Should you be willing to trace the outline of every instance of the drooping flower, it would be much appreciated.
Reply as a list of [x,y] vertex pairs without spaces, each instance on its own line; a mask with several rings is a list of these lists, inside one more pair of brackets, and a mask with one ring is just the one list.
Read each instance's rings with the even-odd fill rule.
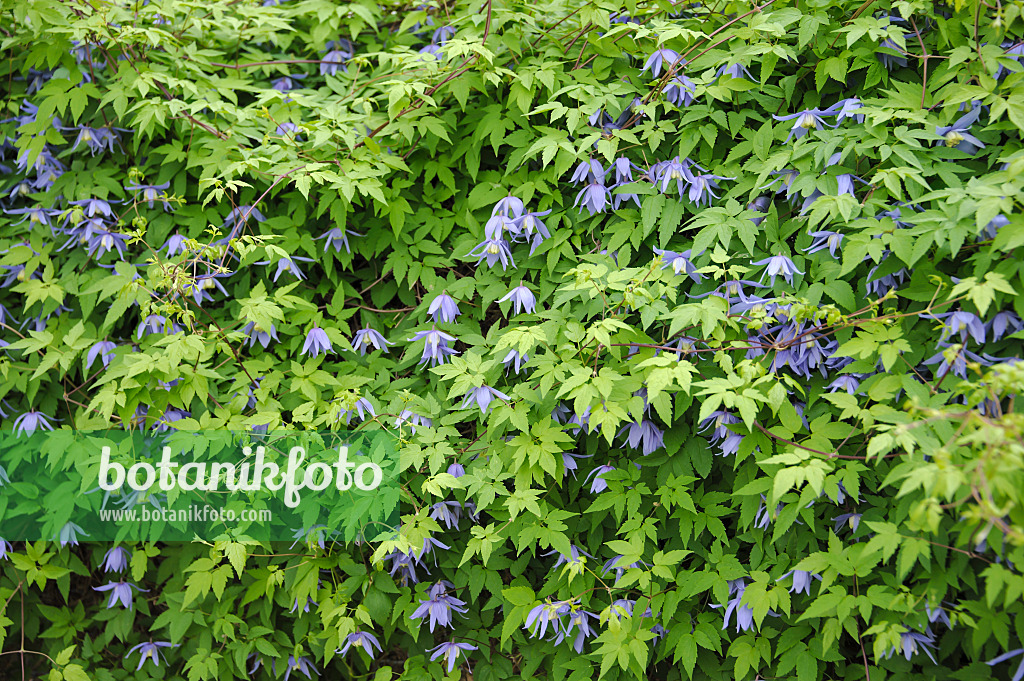
[[754,78],[743,64],[739,63],[734,63],[721,66],[716,72],[716,76],[728,75],[733,78],[738,79],[744,78],[748,80],[756,82]]
[[302,349],[303,354],[316,357],[323,353],[334,353],[333,349],[325,331],[318,327],[314,327],[308,333]]
[[815,239],[811,246],[803,250],[809,254],[815,253],[827,248],[834,259],[838,257],[836,251],[840,248],[844,235],[837,232],[825,230],[810,232],[810,236]]
[[433,661],[442,656],[447,664],[447,673],[451,674],[454,669],[458,659],[461,654],[468,654],[469,651],[478,649],[477,647],[467,643],[457,642],[451,642],[443,643],[427,651],[433,653],[429,659]]
[[131,553],[123,547],[118,546],[111,549],[106,552],[102,566],[105,572],[122,572],[127,568]]
[[522,284],[513,288],[503,297],[497,301],[502,302],[511,301],[514,312],[514,314],[520,314],[524,310],[528,313],[533,313],[535,310],[536,299],[534,295],[526,286]]
[[142,589],[135,584],[124,581],[112,582],[100,587],[93,587],[93,590],[100,591],[112,591],[111,596],[106,608],[109,609],[113,607],[116,602],[120,601],[122,606],[130,610],[133,609],[133,599],[132,588],[144,592],[149,591],[146,589]]
[[667,100],[677,106],[682,107],[688,107],[694,100],[696,92],[696,86],[692,80],[681,74],[676,74],[669,82],[663,91]]
[[846,118],[850,118],[859,123],[863,123],[866,115],[855,112],[863,107],[861,100],[855,97],[841,100],[828,109],[835,112],[837,124]]
[[140,184],[128,184],[123,187],[127,191],[137,191],[142,193],[142,200],[147,202],[148,208],[153,209],[155,201],[160,201],[165,212],[172,211],[172,206],[165,192],[169,187],[169,181],[158,185]]
[[773,115],[774,119],[780,121],[794,121],[786,141],[788,142],[792,139],[800,139],[811,131],[823,127],[835,127],[835,125],[830,125],[824,121],[823,116],[833,116],[837,113],[831,109],[824,109],[812,108],[797,113],[784,116]]
[[461,313],[457,302],[450,296],[445,293],[443,293],[434,298],[428,309],[428,314],[432,315],[435,322],[453,322]]
[[507,270],[509,264],[515,269],[516,265],[512,256],[510,245],[505,239],[499,238],[487,238],[473,249],[469,252],[469,256],[478,258],[477,267],[486,260],[488,267],[494,267],[495,263],[500,262],[503,270]]
[[597,634],[591,625],[591,620],[597,619],[597,615],[586,611],[580,608],[572,607],[568,614],[568,623],[562,628],[556,630],[556,635],[552,641],[555,646],[572,634],[574,627],[577,631],[576,637],[573,643],[573,649],[578,653],[582,653],[583,644],[586,639]]
[[[649,69],[653,77],[659,76],[663,66],[668,70],[674,66],[683,65],[685,65],[685,60],[681,61],[680,56],[676,51],[663,47],[659,47],[647,59],[641,72],[641,75]],[[677,65],[677,60],[681,62]]]
[[909,661],[913,656],[922,650],[931,659],[933,663],[937,663],[935,658],[931,651],[934,647],[935,641],[934,635],[927,626],[925,632],[920,632],[907,628],[902,632],[900,643],[898,648],[894,646],[884,655],[888,660],[898,649],[902,649],[905,659]]
[[1010,681],[1022,681],[1024,678],[1024,647],[1008,651],[985,663],[989,666],[992,666],[1021,655],[1021,660]]
[[793,274],[804,274],[804,272],[798,270],[794,263],[786,256],[780,254],[751,263],[755,266],[766,266],[766,269],[759,281],[759,283],[767,276],[771,277],[770,285],[774,286],[776,276],[781,274],[788,284],[792,285]]
[[462,403],[461,408],[466,408],[475,402],[481,412],[485,414],[491,402],[496,398],[504,400],[507,402],[511,401],[511,397],[500,391],[487,385],[483,385],[472,389],[467,392]]
[[412,433],[415,434],[417,425],[429,428],[433,425],[431,419],[414,413],[407,409],[402,411],[396,419],[395,423],[395,427],[399,427],[404,424],[408,423]]
[[707,207],[711,205],[711,200],[719,197],[713,192],[720,187],[715,180],[732,180],[733,178],[706,173],[691,175],[688,190],[688,196],[690,200],[699,206],[704,203]]
[[791,570],[780,577],[775,581],[780,581],[792,575],[792,585],[789,590],[790,593],[804,593],[810,596],[810,589],[814,579],[821,581],[822,579],[821,575],[812,572],[799,570]]
[[353,348],[358,349],[361,355],[365,355],[371,345],[377,350],[381,350],[385,353],[389,352],[387,346],[395,344],[388,341],[378,332],[370,327],[357,330],[351,342]]
[[257,342],[265,349],[268,348],[271,338],[275,341],[279,342],[275,326],[271,323],[269,331],[257,326],[255,322],[249,322],[246,326],[242,328],[242,332],[248,337],[248,345],[251,349]]
[[626,425],[618,432],[617,437],[626,434],[626,443],[633,449],[640,447],[644,456],[651,454],[664,446],[663,441],[664,433],[650,420],[645,418],[638,422],[634,421]]
[[339,254],[343,246],[347,252],[352,253],[348,239],[348,235],[360,237],[365,235],[353,231],[341,228],[333,228],[316,237],[316,240],[325,239],[324,252],[325,254],[332,246]]
[[371,417],[377,417],[372,405],[367,399],[361,397],[356,402],[353,409],[345,409],[340,411],[338,416],[339,420],[344,417],[347,427],[350,423],[353,414],[351,412],[356,411],[360,421],[366,421],[367,414]]
[[977,122],[982,110],[979,106],[973,109],[949,126],[941,127],[936,127],[936,135],[942,139],[935,141],[935,145],[944,144],[948,147],[955,148],[968,154],[973,155],[987,146],[977,138],[969,133],[971,125]]
[[284,681],[288,681],[290,676],[293,671],[297,671],[305,675],[308,679],[312,679],[311,671],[319,677],[320,673],[306,656],[301,656],[297,658],[294,656],[289,656],[286,671],[284,677]]
[[421,619],[429,616],[429,628],[432,633],[436,624],[452,628],[452,613],[466,613],[465,602],[447,593],[454,587],[451,583],[445,580],[441,580],[428,589],[428,599],[420,600],[420,604],[410,616],[410,619]]
[[21,433],[31,434],[39,430],[50,431],[55,430],[47,419],[52,418],[39,411],[29,411],[20,415],[15,421],[13,425],[13,429],[16,433],[16,437],[19,437]]
[[509,352],[502,361],[502,363],[506,368],[506,376],[511,364],[514,369],[517,376],[529,361],[529,356],[525,354],[521,354],[516,350],[514,349],[509,351]]
[[4,539],[0,538],[0,560],[8,560],[7,555],[8,553],[12,552],[12,548],[11,544]]
[[376,637],[370,633],[357,630],[347,636],[344,644],[338,653],[343,657],[347,652],[351,646],[362,647],[372,661],[374,658],[373,648],[375,647],[377,651],[382,652],[382,648]]
[[609,188],[602,184],[594,182],[587,185],[579,192],[573,206],[581,206],[580,213],[584,207],[589,211],[590,216],[605,212],[612,204],[613,198]]
[[136,671],[140,670],[147,659],[151,659],[155,667],[159,667],[161,658],[160,648],[178,647],[177,645],[162,641],[149,641],[138,644],[130,649],[125,656],[126,660],[133,652],[140,652],[140,657],[139,664]]
[[550,209],[546,211],[536,212],[532,211],[525,214],[515,220],[515,224],[520,233],[515,240],[523,240],[527,241],[531,244],[530,255],[534,253],[537,247],[546,239],[551,238],[551,234],[547,227],[540,218],[545,217],[553,211]]
[[591,159],[581,163],[575,170],[571,180],[574,184],[583,183],[589,183],[604,184],[606,171],[599,161]]
[[592,470],[586,477],[584,482],[590,481],[593,478],[590,489],[590,493],[598,494],[608,489],[608,482],[601,476],[605,473],[616,470],[613,466],[607,465],[601,465]]
[[551,602],[549,598],[545,603],[533,607],[527,615],[523,628],[530,632],[531,637],[543,638],[548,626],[551,623],[556,632],[560,627],[559,618],[569,612],[569,606],[567,602],[559,601]]
[[721,456],[726,456],[737,453],[744,436],[731,430],[727,426],[741,423],[740,418],[724,410],[718,410],[710,414],[700,425],[699,432],[704,432],[708,429],[713,427],[710,444],[719,444],[719,449],[715,454]]
[[450,355],[459,354],[453,349],[448,347],[448,342],[456,342],[456,337],[436,329],[431,329],[415,333],[413,337],[407,340],[413,342],[424,339],[424,349],[419,364],[423,364],[429,360],[432,366],[445,363]]

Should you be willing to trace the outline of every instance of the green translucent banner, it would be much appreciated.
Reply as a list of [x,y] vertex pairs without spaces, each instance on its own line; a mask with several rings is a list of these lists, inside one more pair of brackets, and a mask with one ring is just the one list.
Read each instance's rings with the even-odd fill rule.
[[397,440],[385,431],[334,432],[276,431],[264,434],[234,431],[162,432],[84,431],[61,430],[31,433],[0,432],[0,538],[10,541],[150,541],[234,540],[324,542],[390,537],[397,527],[399,495]]

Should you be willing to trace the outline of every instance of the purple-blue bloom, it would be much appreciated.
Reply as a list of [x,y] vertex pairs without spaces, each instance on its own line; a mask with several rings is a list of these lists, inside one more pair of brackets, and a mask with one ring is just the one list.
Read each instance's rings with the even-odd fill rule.
[[703,277],[698,273],[697,268],[691,263],[692,253],[692,248],[679,252],[654,248],[654,252],[665,260],[661,269],[672,267],[674,273],[678,275],[683,274],[689,277],[696,283],[700,283]]
[[[934,646],[935,640],[934,636],[928,627],[924,633],[915,631],[908,628],[901,634],[901,641],[899,647],[902,651],[906,660],[911,660],[912,656],[923,650],[933,663],[937,663],[935,658],[931,651]],[[897,647],[893,647],[884,655],[887,659],[891,657],[893,653],[897,652]]]
[[798,270],[793,262],[786,256],[780,254],[751,263],[755,266],[766,266],[766,269],[760,278],[759,283],[767,276],[771,277],[770,285],[774,286],[776,276],[781,274],[788,284],[792,285],[793,274],[805,274]]
[[284,681],[288,681],[292,671],[297,671],[305,675],[308,679],[312,679],[311,671],[319,677],[320,673],[308,658],[304,656],[297,657],[289,656],[287,663],[287,668],[284,677]]
[[1021,656],[1021,660],[1010,681],[1022,681],[1024,678],[1024,648],[1017,648],[1006,652],[987,662],[987,665],[992,666],[1013,658],[1017,656]]
[[133,583],[123,581],[119,582],[110,582],[106,585],[92,588],[97,591],[112,591],[111,596],[106,608],[109,609],[113,607],[116,602],[120,601],[123,606],[130,610],[133,608],[133,599],[132,588],[144,592],[149,591],[146,589],[141,589]]
[[52,418],[39,411],[29,411],[20,415],[14,422],[13,427],[17,438],[22,433],[32,434],[38,430],[51,431],[54,429],[47,419]]
[[367,327],[356,331],[351,343],[354,349],[358,349],[361,355],[365,354],[371,345],[376,349],[388,353],[388,345],[394,345],[394,343],[389,342],[378,332],[371,328]]
[[332,228],[315,239],[315,240],[325,239],[324,252],[325,254],[332,246],[339,254],[343,246],[347,252],[351,253],[350,245],[348,239],[349,235],[360,237],[365,235],[353,231],[341,228]]
[[510,263],[514,270],[516,265],[512,256],[509,243],[505,239],[499,238],[487,238],[473,249],[469,252],[469,256],[478,258],[477,268],[485,259],[489,267],[494,267],[495,263],[500,262],[504,271]]
[[821,581],[822,579],[821,575],[812,572],[799,570],[791,570],[780,577],[775,581],[780,581],[788,576],[792,576],[792,585],[788,592],[793,593],[804,593],[810,596],[810,590],[814,579]]
[[373,634],[357,630],[346,637],[345,643],[338,653],[343,657],[351,646],[362,647],[370,658],[371,660],[375,658],[373,650],[374,646],[378,651],[383,652],[379,642]]
[[325,331],[318,327],[314,327],[309,331],[302,349],[303,354],[316,357],[323,353],[334,353],[333,349]]
[[502,363],[506,368],[506,375],[510,365],[514,367],[515,373],[518,375],[523,367],[528,363],[529,359],[528,355],[520,354],[517,350],[513,349],[506,355],[502,362]]
[[430,660],[433,661],[442,656],[447,664],[447,673],[451,674],[455,666],[460,655],[469,651],[478,649],[477,647],[467,643],[446,642],[429,650],[432,654]]
[[840,248],[844,235],[840,233],[826,230],[811,232],[809,235],[815,239],[811,246],[804,250],[807,254],[815,253],[827,248],[830,254],[833,258],[837,258],[836,251]]
[[593,478],[590,489],[590,493],[600,493],[608,489],[607,481],[601,476],[605,473],[616,470],[613,466],[607,465],[601,465],[592,470],[586,477],[584,482],[590,481]]
[[520,314],[524,310],[528,313],[533,313],[535,310],[536,299],[533,293],[524,285],[520,285],[513,288],[503,297],[497,301],[502,302],[511,301],[513,309],[515,314]]
[[412,342],[422,339],[424,340],[424,349],[419,364],[423,364],[429,360],[432,366],[445,363],[447,357],[454,354],[458,354],[458,352],[448,347],[447,343],[456,341],[455,337],[442,331],[435,329],[431,329],[418,332],[408,340]]
[[399,427],[403,424],[408,423],[412,433],[415,434],[417,425],[429,428],[432,427],[432,419],[418,415],[407,409],[402,411],[396,419],[395,423],[395,427]]
[[445,580],[441,580],[429,588],[427,600],[420,600],[420,604],[410,616],[410,619],[420,619],[429,616],[429,628],[432,633],[436,624],[452,627],[452,612],[465,613],[465,602],[448,594],[448,590],[452,589],[453,585]]
[[467,392],[460,408],[466,408],[470,405],[475,402],[482,413],[486,413],[491,402],[496,398],[504,400],[507,402],[511,401],[511,397],[500,391],[488,386],[484,385],[472,389]]
[[696,86],[689,78],[684,75],[678,74],[671,79],[663,91],[667,100],[677,106],[682,107],[688,107],[694,100],[696,90]]
[[442,293],[433,300],[428,309],[428,314],[432,315],[435,322],[453,322],[461,313],[457,303],[453,298],[445,293]]
[[258,341],[265,350],[269,346],[270,340],[279,341],[275,327],[271,323],[269,331],[264,330],[256,326],[255,322],[250,322],[241,330],[247,336],[249,347],[253,347]]
[[125,548],[119,546],[111,549],[106,552],[102,566],[105,572],[122,572],[127,568],[131,553]]
[[138,644],[130,649],[125,656],[126,659],[132,652],[140,652],[140,657],[139,664],[136,671],[140,670],[147,659],[152,659],[154,666],[159,667],[161,657],[160,652],[160,648],[178,647],[169,642],[157,641],[150,641]]
[[821,109],[813,108],[796,113],[784,116],[773,115],[774,119],[780,121],[794,121],[786,141],[789,142],[792,138],[799,139],[807,134],[810,130],[817,129],[822,126],[829,126],[822,117],[825,116],[833,116],[837,113],[830,109]]
[[973,109],[949,126],[941,127],[936,127],[936,135],[942,139],[936,141],[935,145],[944,144],[948,147],[955,148],[968,154],[974,155],[979,150],[985,148],[985,144],[969,133],[971,125],[978,121],[981,111],[981,107]]
[[[646,61],[642,70],[641,74],[650,69],[653,77],[659,77],[663,64],[669,71],[680,59],[680,55],[673,50],[662,47],[655,50]],[[678,65],[685,65],[685,60]]]

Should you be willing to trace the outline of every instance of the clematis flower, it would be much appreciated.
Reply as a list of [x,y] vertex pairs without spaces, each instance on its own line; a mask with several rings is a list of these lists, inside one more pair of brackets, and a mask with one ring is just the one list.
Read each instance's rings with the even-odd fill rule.
[[1008,331],[1012,334],[1024,329],[1024,321],[1012,311],[1001,311],[995,315],[987,325],[988,330],[991,332],[992,341],[999,341]]
[[452,584],[444,579],[431,586],[428,592],[428,599],[420,600],[420,604],[410,616],[410,619],[421,619],[429,616],[429,628],[432,633],[436,624],[452,628],[452,613],[466,613],[465,602],[448,594],[449,590],[453,588]]
[[1016,649],[1010,650],[985,663],[989,666],[992,666],[1021,655],[1021,660],[1010,681],[1021,681],[1024,677],[1024,647]]
[[395,427],[399,427],[404,424],[408,423],[412,433],[415,434],[417,425],[429,428],[432,427],[432,420],[414,413],[407,409],[401,412],[395,421]]
[[126,660],[133,652],[140,652],[140,657],[139,664],[136,671],[140,670],[147,659],[151,659],[155,667],[159,667],[161,658],[160,652],[160,648],[164,648],[177,647],[177,645],[162,641],[150,641],[138,644],[130,649],[125,656]]
[[121,602],[122,606],[130,610],[133,609],[133,599],[132,588],[146,593],[148,589],[140,589],[136,584],[128,582],[122,581],[120,582],[111,582],[106,585],[99,587],[93,587],[93,590],[100,591],[112,591],[111,596],[106,608],[109,609],[113,607],[116,602]]
[[597,615],[578,608],[573,607],[568,614],[568,624],[562,629],[557,630],[556,635],[552,641],[554,645],[558,644],[569,636],[575,627],[577,631],[576,639],[573,642],[573,649],[578,653],[582,653],[583,644],[586,639],[597,634],[591,624],[591,620],[597,619]]
[[675,105],[679,107],[687,107],[694,102],[696,87],[692,80],[682,74],[678,74],[671,79],[663,91],[667,100]]
[[[922,650],[931,659],[933,663],[937,663],[935,658],[931,651],[934,647],[935,641],[934,635],[928,627],[923,633],[906,628],[902,634],[899,646],[902,649],[905,659],[909,661],[913,656]],[[884,655],[887,659],[891,657],[893,653],[898,652],[895,646]]]
[[506,374],[511,364],[513,366],[516,374],[518,375],[523,367],[528,363],[529,359],[528,355],[520,354],[517,350],[513,349],[506,356],[502,361],[502,363],[506,368]]
[[943,127],[936,127],[936,135],[942,139],[935,142],[936,145],[943,144],[948,147],[955,148],[968,154],[974,155],[979,150],[985,148],[985,144],[969,133],[971,125],[977,122],[981,112],[981,107],[973,109],[949,126]]
[[319,327],[315,327],[309,331],[302,349],[302,353],[309,356],[316,357],[323,353],[334,353],[333,349],[325,331]]
[[297,657],[289,656],[287,663],[287,668],[284,677],[284,681],[288,681],[289,677],[293,671],[298,671],[307,677],[307,679],[312,679],[311,671],[319,677],[320,673],[308,658],[304,656]]
[[710,207],[712,199],[719,197],[713,191],[719,188],[716,180],[731,180],[736,178],[713,175],[715,174],[703,174],[691,175],[688,191],[688,196],[690,200],[699,206],[703,203]]
[[357,412],[360,421],[366,421],[367,414],[371,417],[376,417],[375,411],[371,403],[365,398],[359,398],[356,402],[353,409],[341,410],[338,417],[339,421],[343,416],[347,427],[350,423],[353,410]]
[[821,581],[823,576],[813,572],[798,570],[791,570],[780,577],[775,581],[780,581],[792,575],[792,585],[788,592],[792,593],[804,593],[809,596],[811,587],[814,579]]
[[590,183],[580,190],[574,203],[574,206],[581,206],[580,214],[585,207],[591,216],[606,212],[608,208],[613,203],[613,198],[608,187],[598,183]]
[[432,366],[445,363],[447,357],[454,354],[458,354],[458,352],[448,347],[447,343],[456,341],[455,337],[442,331],[433,329],[417,332],[412,338],[408,339],[411,343],[423,338],[425,345],[419,364],[423,364],[429,360]]
[[126,191],[137,191],[142,193],[142,200],[147,202],[148,208],[153,209],[155,201],[160,201],[165,212],[171,211],[172,207],[170,202],[167,197],[165,192],[169,187],[169,181],[158,185],[138,184],[128,184],[123,186]]
[[[904,68],[908,65],[907,58],[903,56],[901,48],[890,38],[884,38],[878,45],[880,49],[875,51],[876,56],[886,69],[890,71],[897,66]],[[892,54],[883,50],[890,50],[901,54]]]
[[525,206],[522,200],[509,194],[509,195],[499,200],[495,205],[492,211],[492,216],[499,216],[511,219],[517,219],[525,212]]
[[514,270],[516,267],[511,251],[509,243],[504,239],[498,238],[488,238],[476,246],[469,254],[469,256],[478,258],[477,267],[486,260],[488,267],[494,267],[496,262],[500,262],[504,271],[510,263]]
[[450,675],[454,669],[460,655],[472,650],[477,650],[477,647],[467,643],[455,642],[446,642],[429,650],[432,654],[429,660],[433,661],[442,656],[447,665],[447,671]]
[[351,342],[353,348],[358,349],[361,355],[365,355],[371,345],[376,349],[388,353],[388,345],[394,345],[394,343],[389,342],[378,332],[371,328],[367,327],[362,329],[357,330]]
[[4,539],[0,538],[0,560],[8,560],[7,554],[12,552],[12,548],[11,544]]
[[664,262],[661,269],[672,267],[674,273],[678,275],[683,274],[689,277],[696,283],[700,283],[703,277],[697,272],[697,268],[691,263],[692,253],[692,248],[679,252],[654,248],[654,252],[663,258]]
[[348,72],[344,62],[353,56],[352,51],[348,50],[341,46],[341,47],[327,51],[321,60],[320,69],[320,75],[335,75],[339,69],[344,72]]
[[551,234],[547,227],[539,218],[549,215],[553,210],[549,210],[540,212],[529,212],[516,219],[515,224],[519,230],[524,240],[529,241],[531,245],[530,256],[534,253],[537,247],[546,239],[551,238]]
[[102,566],[105,572],[121,572],[126,569],[131,555],[129,551],[122,547],[118,546],[108,550],[105,554]]
[[553,628],[557,632],[560,627],[559,618],[568,613],[570,609],[568,602],[559,601],[551,602],[549,598],[545,603],[536,606],[530,610],[525,621],[523,628],[530,632],[531,637],[543,638],[549,624],[553,624]]
[[52,418],[39,411],[29,411],[20,415],[15,421],[13,425],[13,429],[16,433],[16,437],[19,437],[21,433],[33,434],[38,430],[49,431],[54,430],[53,426],[49,423],[48,418]]
[[346,251],[351,254],[350,243],[349,245],[348,236],[354,236],[361,237],[365,235],[350,230],[339,228],[332,228],[315,239],[318,240],[325,239],[324,252],[325,254],[332,246],[339,254],[343,246]]
[[639,422],[633,421],[622,428],[616,436],[621,436],[626,433],[626,443],[633,449],[640,447],[644,457],[665,446],[663,440],[664,433],[650,419],[643,419]]
[[854,113],[859,109],[863,107],[861,100],[855,97],[841,100],[828,109],[835,112],[837,124],[846,118],[850,118],[859,123],[864,123],[865,119],[864,114]]
[[[296,263],[296,261],[303,262],[313,262],[313,258],[295,256],[281,258],[277,263],[277,268],[272,278],[272,280],[276,283],[281,275],[286,272],[291,274],[300,280],[305,280],[305,276]],[[254,264],[263,265],[269,265],[271,261],[258,261]]]
[[275,326],[271,323],[269,331],[257,326],[254,322],[249,322],[246,326],[242,328],[242,332],[248,337],[248,345],[251,349],[258,341],[264,349],[268,348],[271,338],[275,341],[279,342]]
[[748,80],[756,82],[754,78],[749,72],[745,66],[740,63],[734,63],[721,66],[716,72],[716,76],[728,75],[733,78],[737,79],[744,78]]
[[[660,47],[653,52],[647,59],[641,72],[641,75],[649,69],[653,77],[658,77],[664,65],[667,71],[680,60],[680,55],[673,50],[664,47]],[[679,65],[685,65],[685,59]]]
[[481,413],[486,413],[491,402],[496,398],[509,402],[512,398],[500,391],[488,386],[484,385],[472,389],[467,392],[462,403],[461,408],[466,408],[471,404],[475,402],[481,411]]
[[435,322],[453,322],[461,313],[456,301],[444,292],[433,300],[428,309],[428,314],[432,315]]
[[343,657],[352,646],[362,647],[372,661],[374,657],[373,647],[376,647],[377,651],[382,652],[382,648],[378,640],[373,634],[357,630],[346,637],[345,643],[338,653]]
[[844,235],[837,232],[823,230],[821,231],[811,232],[809,235],[815,239],[811,246],[804,250],[807,254],[815,253],[827,248],[834,259],[838,257],[836,251],[840,248]]
[[758,283],[760,283],[766,275],[771,277],[770,285],[774,286],[776,276],[781,274],[788,284],[792,285],[793,274],[804,274],[804,272],[798,270],[793,262],[786,256],[780,254],[752,263],[755,266],[766,266],[766,269]]
[[590,481],[593,478],[590,489],[590,493],[598,494],[608,489],[608,482],[601,476],[605,473],[616,470],[613,466],[607,465],[602,465],[593,469],[587,476],[584,482]]
[[514,312],[514,314],[520,314],[524,310],[528,313],[533,313],[535,310],[536,299],[533,293],[524,285],[519,285],[510,290],[506,295],[497,301],[502,302],[511,301]]
[[605,176],[606,172],[602,165],[596,160],[591,159],[580,164],[575,170],[571,180],[574,184],[583,183],[594,183],[603,185],[605,181]]
[[792,138],[799,139],[806,135],[811,130],[818,129],[821,127],[835,127],[835,125],[830,126],[823,120],[822,116],[833,116],[837,113],[829,109],[823,109],[813,108],[796,113],[784,116],[773,115],[774,119],[780,121],[794,120],[789,136],[787,138],[787,144]]

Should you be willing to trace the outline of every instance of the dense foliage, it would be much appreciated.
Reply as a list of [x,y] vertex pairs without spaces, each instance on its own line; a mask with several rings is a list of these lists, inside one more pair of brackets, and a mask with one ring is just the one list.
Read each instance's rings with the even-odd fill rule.
[[393,541],[249,545],[228,536],[217,542],[97,544],[67,528],[58,541],[0,543],[0,677],[90,679],[371,678],[638,678],[955,679],[1024,677],[1024,469],[1020,404],[1023,313],[1024,79],[1021,3],[766,0],[764,4],[490,0],[416,6],[320,0],[2,1],[4,107],[0,394],[7,429],[392,429],[402,438],[403,522]]

